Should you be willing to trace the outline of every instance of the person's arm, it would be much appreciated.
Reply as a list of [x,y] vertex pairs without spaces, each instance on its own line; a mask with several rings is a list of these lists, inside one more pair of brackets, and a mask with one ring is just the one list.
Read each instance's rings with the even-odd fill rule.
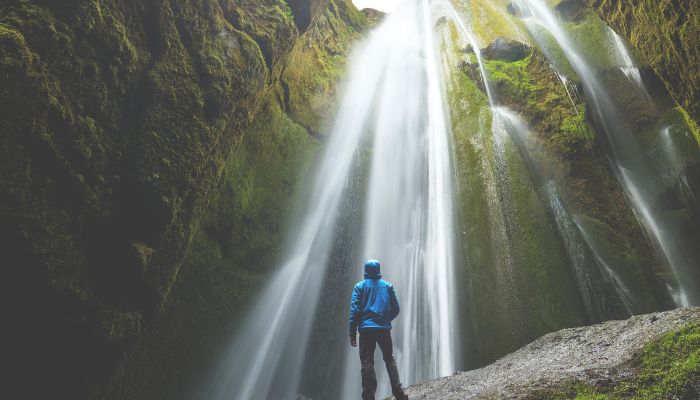
[[394,287],[393,285],[389,287],[389,292],[391,308],[391,320],[395,319],[398,315],[400,311],[400,308],[397,295]]
[[361,308],[361,291],[360,286],[356,285],[353,290],[350,305],[350,312],[348,324],[349,330],[349,334],[352,347],[356,346],[356,335],[359,322],[360,318]]

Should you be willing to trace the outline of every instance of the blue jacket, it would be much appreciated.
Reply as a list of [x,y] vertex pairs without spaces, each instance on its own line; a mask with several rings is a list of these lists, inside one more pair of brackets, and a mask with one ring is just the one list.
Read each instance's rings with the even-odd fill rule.
[[365,279],[354,286],[350,306],[350,314],[348,323],[350,336],[354,336],[359,328],[360,332],[367,329],[392,329],[391,321],[396,318],[400,311],[398,299],[394,288],[392,284],[381,279],[378,262],[375,268],[369,267],[365,267]]

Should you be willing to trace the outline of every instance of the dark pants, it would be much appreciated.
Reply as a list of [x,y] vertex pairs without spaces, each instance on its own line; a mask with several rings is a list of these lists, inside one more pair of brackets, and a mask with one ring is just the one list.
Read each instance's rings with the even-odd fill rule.
[[367,329],[360,332],[359,345],[359,351],[361,363],[362,389],[362,400],[374,400],[377,383],[374,368],[374,359],[375,345],[378,344],[382,352],[383,357],[390,380],[392,391],[397,400],[407,399],[403,391],[399,376],[396,362],[393,356],[393,346],[391,336],[391,331],[387,329]]

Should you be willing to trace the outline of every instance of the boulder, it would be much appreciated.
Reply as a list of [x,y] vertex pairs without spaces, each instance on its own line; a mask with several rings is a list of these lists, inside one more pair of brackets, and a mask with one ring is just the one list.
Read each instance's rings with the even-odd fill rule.
[[506,38],[498,38],[482,51],[483,56],[488,59],[495,60],[499,60],[511,62],[520,60],[526,58],[530,53],[530,47],[523,43]]

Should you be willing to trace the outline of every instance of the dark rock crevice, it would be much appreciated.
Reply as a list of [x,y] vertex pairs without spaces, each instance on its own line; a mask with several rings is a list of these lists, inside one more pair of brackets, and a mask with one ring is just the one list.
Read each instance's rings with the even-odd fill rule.
[[295,24],[300,34],[303,34],[308,28],[311,22],[311,0],[287,0],[288,5],[293,13]]

